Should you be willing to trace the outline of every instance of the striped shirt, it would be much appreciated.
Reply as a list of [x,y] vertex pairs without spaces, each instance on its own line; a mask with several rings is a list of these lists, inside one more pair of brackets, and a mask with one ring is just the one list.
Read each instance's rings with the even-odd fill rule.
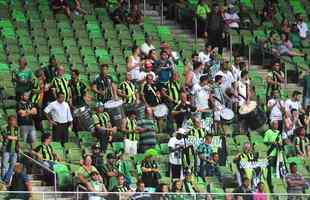
[[138,125],[139,127],[148,129],[148,130],[140,134],[140,137],[139,144],[143,149],[146,148],[154,147],[156,144],[156,136],[155,138],[156,132],[156,124],[155,120],[149,119],[142,119],[138,121]]

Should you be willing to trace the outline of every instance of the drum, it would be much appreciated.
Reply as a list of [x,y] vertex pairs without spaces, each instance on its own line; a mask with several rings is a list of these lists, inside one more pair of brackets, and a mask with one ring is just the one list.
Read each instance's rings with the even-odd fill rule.
[[84,106],[74,110],[73,114],[76,126],[76,130],[79,131],[91,131],[93,124],[93,119],[91,113],[91,109],[88,107]]
[[256,130],[262,127],[267,121],[267,117],[265,113],[260,109],[255,101],[252,101],[247,104],[242,105],[239,110],[240,118],[246,121],[247,126],[252,130]]
[[225,108],[222,110],[221,109],[220,117],[221,115],[221,120],[225,123],[229,124],[233,122],[232,121],[234,118],[234,113],[231,109]]
[[158,124],[159,132],[164,132],[164,131],[167,127],[166,118],[168,114],[168,107],[164,104],[160,104],[154,107],[154,115],[157,119]]
[[108,113],[109,113],[111,117],[111,121],[112,125],[117,127],[120,128],[121,128],[122,122],[122,120],[125,116],[123,108],[123,101],[119,100],[115,101],[116,100],[109,100],[111,101],[107,101],[104,105],[104,107]]
[[154,114],[156,118],[162,118],[168,115],[168,107],[164,104],[160,104],[156,106],[155,106],[154,110]]

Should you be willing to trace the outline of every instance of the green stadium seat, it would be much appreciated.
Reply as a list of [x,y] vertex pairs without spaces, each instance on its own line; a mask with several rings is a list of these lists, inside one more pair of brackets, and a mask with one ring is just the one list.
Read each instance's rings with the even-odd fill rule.
[[76,163],[74,164],[80,163],[80,161],[82,158],[82,150],[78,148],[71,148],[70,150],[69,148],[66,154],[66,160],[71,163]]

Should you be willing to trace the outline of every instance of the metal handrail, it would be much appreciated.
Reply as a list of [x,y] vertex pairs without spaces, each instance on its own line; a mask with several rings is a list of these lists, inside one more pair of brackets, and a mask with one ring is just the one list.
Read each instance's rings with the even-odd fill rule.
[[76,199],[78,200],[79,198],[79,193],[82,193],[83,195],[83,192],[80,192],[80,189],[84,190],[84,192],[87,191],[87,188],[80,184],[77,184],[76,191]]
[[48,171],[48,172],[53,174],[54,178],[54,192],[57,192],[57,176],[55,172],[44,165],[38,161],[27,155],[22,152],[19,152],[20,154],[28,159],[34,163],[38,165]]

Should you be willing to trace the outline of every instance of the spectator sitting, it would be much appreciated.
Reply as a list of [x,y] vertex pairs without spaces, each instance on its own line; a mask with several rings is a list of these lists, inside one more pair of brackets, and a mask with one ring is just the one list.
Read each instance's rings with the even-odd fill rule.
[[239,9],[239,13],[238,13],[240,20],[240,28],[250,28],[252,31],[254,23],[250,15],[248,10],[246,10],[246,7],[242,5],[240,5]]
[[219,154],[215,152],[213,153],[212,154],[211,159],[209,159],[206,166],[207,170],[207,172],[206,176],[217,176],[218,178],[220,177],[219,164]]
[[230,28],[234,28],[238,29],[239,27],[240,19],[232,4],[231,3],[228,7],[227,11],[224,14],[224,20],[226,25]]
[[140,48],[141,49],[141,53],[146,57],[148,56],[151,50],[155,50],[155,48],[153,44],[153,37],[151,35],[147,35],[145,39],[145,43],[142,44]]
[[297,26],[297,24],[293,24],[291,30],[291,32],[289,36],[289,39],[292,43],[295,48],[301,48],[303,47],[302,40],[299,35],[299,30]]
[[71,18],[71,13],[69,4],[67,0],[53,0],[52,3],[52,8],[55,12],[64,11],[66,15],[70,18]]
[[92,192],[88,194],[89,196],[88,200],[103,200],[105,199],[101,196],[105,196],[107,195],[101,194],[92,194],[95,193],[99,193],[104,192],[104,193],[108,192],[105,186],[102,182],[102,180],[100,174],[96,171],[94,171],[90,173],[90,175],[91,179],[89,183],[90,186],[89,191]]
[[[242,186],[240,186],[233,191],[232,193],[238,193],[235,197],[235,199],[240,199],[242,198],[244,200],[252,200],[252,194],[251,196],[252,190],[250,187],[250,179],[246,177],[243,180]],[[244,193],[246,195],[241,195]]]
[[128,184],[125,181],[125,179],[123,175],[121,174],[120,173],[117,177],[117,184],[112,190],[112,192],[129,192],[133,191],[129,188]]
[[[91,155],[85,155],[81,164],[83,165],[78,169],[77,174],[79,181],[82,185],[86,187],[88,191],[92,191],[93,189],[91,184],[92,176],[91,178],[91,173],[95,171],[95,172],[99,173],[97,169],[92,165],[92,162]],[[101,182],[102,180],[101,175],[99,179]]]
[[263,182],[259,182],[257,186],[257,188],[256,192],[254,192],[253,196],[253,200],[268,200],[267,195],[266,196],[264,188],[264,184]]
[[111,13],[111,17],[115,24],[123,23],[127,23],[128,19],[128,13],[129,15],[127,8],[127,4],[124,0],[120,1],[119,6]]
[[283,19],[281,25],[281,32],[285,34],[289,34],[291,32],[291,28],[288,20],[287,19]]
[[103,164],[103,159],[100,148],[100,144],[98,143],[97,143],[92,146],[92,165],[93,165],[97,168],[101,175],[102,173],[103,175],[103,168],[104,162]]
[[196,184],[193,180],[192,173],[190,169],[186,169],[188,170],[185,170],[184,175],[185,173],[185,178],[183,183],[184,187],[184,192],[189,193],[198,193],[199,191],[199,189]]
[[129,14],[128,19],[128,23],[131,24],[140,24],[143,20],[143,16],[137,4],[133,5],[133,6]]
[[295,130],[295,135],[296,135],[294,139],[294,143],[296,154],[299,156],[306,158],[307,153],[310,146],[309,139],[305,137],[305,129],[304,127],[300,127]]
[[32,78],[32,73],[31,69],[28,68],[26,59],[25,58],[21,58],[20,60],[19,58],[19,67],[15,74],[16,87],[15,85],[16,97],[18,101],[20,97],[23,93],[28,92],[31,90]]
[[[305,181],[303,176],[297,173],[297,166],[295,162],[291,162],[289,166],[290,170],[290,174],[286,176],[287,188],[287,193],[299,194],[304,192],[303,191],[305,186]],[[298,196],[290,195],[288,198],[288,200],[291,200],[300,199]]]
[[147,192],[146,192],[145,188],[146,190],[144,182],[140,180],[138,180],[137,185],[136,193],[131,197],[131,200],[150,200],[151,198],[151,194]]
[[281,38],[281,42],[278,48],[278,51],[280,55],[289,56],[305,56],[305,54],[301,52],[294,51],[293,49],[293,45],[291,41],[289,39],[287,34],[282,34]]
[[24,172],[24,168],[22,164],[18,163],[16,163],[14,176],[13,174],[11,183],[9,187],[9,191],[22,191],[26,193],[15,193],[13,192],[9,194],[9,199],[15,199],[30,200],[32,196],[31,192],[32,190],[32,185],[30,177],[26,174]]
[[297,27],[299,31],[299,35],[301,39],[306,39],[308,36],[309,31],[308,28],[307,24],[304,21],[304,19],[302,15],[300,14],[298,15],[297,16]]

